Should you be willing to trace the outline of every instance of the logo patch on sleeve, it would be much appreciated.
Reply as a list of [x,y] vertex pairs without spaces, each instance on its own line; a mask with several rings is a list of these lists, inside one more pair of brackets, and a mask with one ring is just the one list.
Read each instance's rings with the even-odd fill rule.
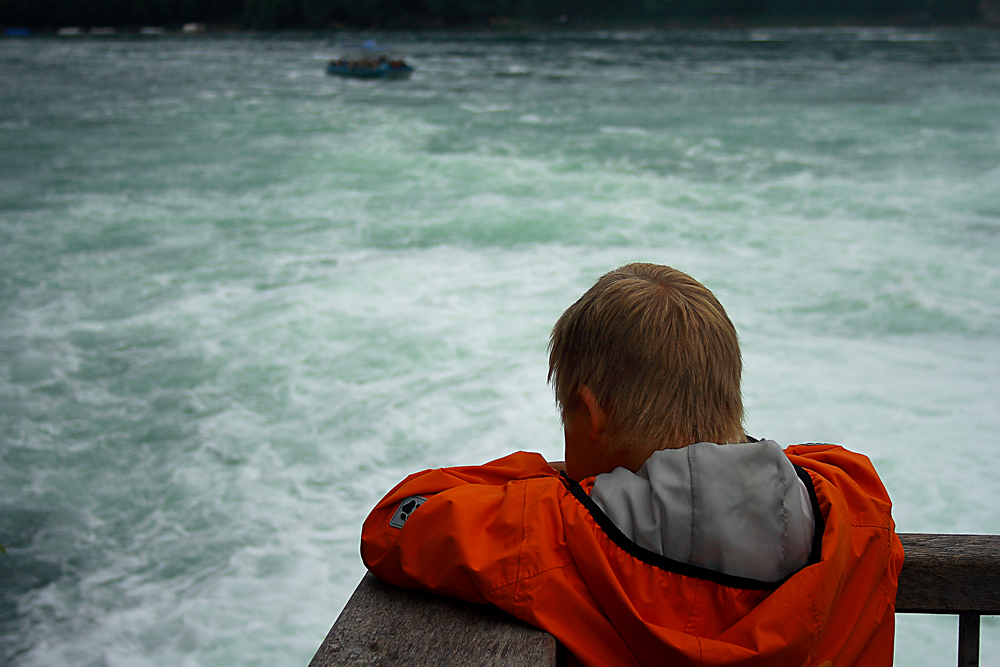
[[389,522],[390,526],[398,529],[402,528],[407,520],[414,510],[421,506],[427,499],[420,496],[412,496],[403,500],[392,517]]

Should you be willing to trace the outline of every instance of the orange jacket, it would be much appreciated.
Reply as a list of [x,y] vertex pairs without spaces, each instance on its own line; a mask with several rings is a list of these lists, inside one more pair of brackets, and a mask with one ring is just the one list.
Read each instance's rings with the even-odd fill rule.
[[813,505],[822,517],[811,563],[782,582],[769,585],[713,573],[690,566],[666,567],[630,555],[598,524],[600,509],[586,497],[595,479],[576,484],[556,473],[539,454],[519,452],[481,466],[432,470],[411,475],[382,499],[364,523],[361,548],[363,561],[376,576],[388,582],[481,603],[489,603],[554,635],[584,665],[754,665],[769,666],[891,665],[893,653],[894,603],[904,550],[894,532],[888,496],[868,458],[833,445],[797,445],[784,450],[791,462],[807,472],[814,491]]

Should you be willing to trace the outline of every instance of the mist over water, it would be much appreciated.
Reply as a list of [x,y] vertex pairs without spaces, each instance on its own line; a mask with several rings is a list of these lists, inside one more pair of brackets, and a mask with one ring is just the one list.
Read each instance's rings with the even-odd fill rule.
[[[409,82],[339,81],[322,73],[341,42],[328,36],[0,40],[0,545],[0,665],[306,665],[364,572],[357,550],[361,522],[375,502],[408,472],[435,466],[479,463],[521,448],[561,459],[561,429],[545,379],[547,333],[559,314],[603,273],[629,261],[654,261],[688,271],[718,294],[742,336],[748,432],[782,442],[835,442],[870,455],[889,490],[899,531],[1000,533],[1000,162],[1000,34],[982,31],[846,29],[478,35],[380,35],[418,68]],[[901,615],[897,633],[897,664],[953,664],[957,620]],[[983,623],[983,664],[1000,664],[1000,627],[989,617]]]

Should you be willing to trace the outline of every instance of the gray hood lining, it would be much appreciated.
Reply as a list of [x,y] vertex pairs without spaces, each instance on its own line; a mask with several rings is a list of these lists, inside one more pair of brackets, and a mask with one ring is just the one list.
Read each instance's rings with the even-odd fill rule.
[[656,451],[636,474],[622,468],[597,476],[589,498],[620,536],[646,553],[663,557],[668,561],[750,582],[780,582],[809,563],[813,553],[817,523],[814,518],[814,491],[807,487],[808,475],[800,476],[775,441],[763,441],[730,445],[699,443],[681,449]]

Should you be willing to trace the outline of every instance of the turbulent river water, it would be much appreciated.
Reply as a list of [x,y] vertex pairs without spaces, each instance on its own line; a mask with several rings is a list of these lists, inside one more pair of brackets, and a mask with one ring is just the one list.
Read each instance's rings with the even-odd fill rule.
[[[782,442],[837,442],[870,455],[889,490],[901,532],[1000,532],[1000,34],[969,29],[841,29],[647,32],[0,39],[0,545],[0,665],[306,665],[362,575],[358,544],[361,520],[386,490],[409,472],[428,467],[482,462],[520,448],[561,459],[561,428],[545,378],[547,333],[559,314],[602,273],[628,261],[654,261],[685,269],[717,293],[741,333],[748,432]],[[328,78],[322,68],[348,40],[373,37],[391,46],[417,68],[409,82],[374,82]],[[900,617],[896,660],[903,665],[955,664],[956,618]],[[1000,623],[984,620],[983,663],[1000,665]]]

